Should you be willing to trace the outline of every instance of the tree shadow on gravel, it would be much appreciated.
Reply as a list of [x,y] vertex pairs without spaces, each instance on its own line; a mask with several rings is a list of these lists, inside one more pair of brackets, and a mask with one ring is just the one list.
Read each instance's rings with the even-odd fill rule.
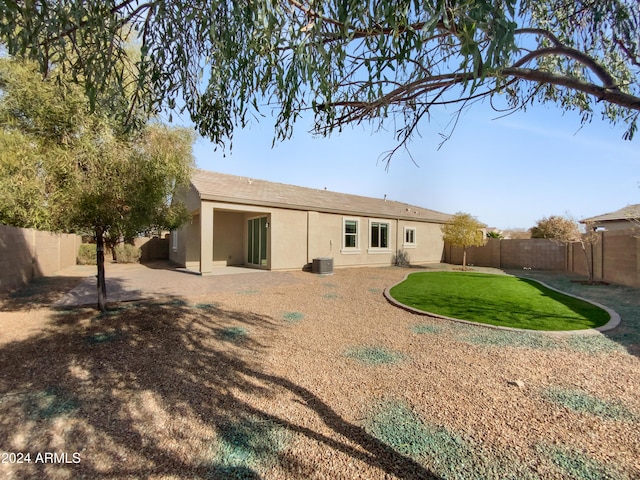
[[[227,434],[234,425],[266,425],[264,432],[280,429],[315,440],[323,448],[335,450],[400,478],[438,478],[424,468],[345,420],[311,391],[290,380],[266,373],[261,366],[268,351],[268,338],[282,328],[281,321],[266,316],[224,309],[214,304],[196,307],[177,297],[163,301],[116,304],[105,314],[86,307],[52,312],[52,327],[38,335],[0,347],[0,451],[30,453],[31,463],[3,465],[9,477],[50,479],[67,478],[221,478],[260,479],[274,465],[297,478],[302,471],[312,475],[316,469],[284,448],[278,451],[252,452],[266,441],[255,442],[244,434]],[[312,414],[318,415],[335,435],[330,436],[267,412],[261,405],[279,401],[297,401],[307,406]],[[66,454],[64,462],[36,462],[38,453]],[[233,341],[223,334],[231,328],[242,328],[248,333],[240,341]],[[220,447],[226,440],[231,456]]]
[[0,293],[0,311],[18,311],[29,310],[35,308],[46,307],[51,305],[77,286],[86,278],[82,276],[56,276],[54,277],[43,277],[36,279],[25,285],[7,292]]

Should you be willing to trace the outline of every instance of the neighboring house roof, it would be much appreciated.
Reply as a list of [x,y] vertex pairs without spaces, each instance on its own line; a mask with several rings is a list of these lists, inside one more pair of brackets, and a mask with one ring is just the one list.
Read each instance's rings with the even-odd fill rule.
[[629,205],[623,208],[613,212],[605,214],[584,219],[579,222],[583,223],[596,223],[614,221],[622,221],[626,220],[628,221],[640,219],[640,204],[636,204],[634,205]]
[[290,185],[196,169],[191,177],[191,182],[203,200],[224,202],[247,205],[255,205],[332,213],[401,219],[440,223],[445,223],[450,219],[451,215],[399,202]]

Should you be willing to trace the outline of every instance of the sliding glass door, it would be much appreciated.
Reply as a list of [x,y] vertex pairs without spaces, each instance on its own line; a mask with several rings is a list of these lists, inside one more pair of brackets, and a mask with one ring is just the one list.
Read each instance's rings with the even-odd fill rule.
[[250,219],[248,221],[248,263],[266,267],[267,265],[267,216]]

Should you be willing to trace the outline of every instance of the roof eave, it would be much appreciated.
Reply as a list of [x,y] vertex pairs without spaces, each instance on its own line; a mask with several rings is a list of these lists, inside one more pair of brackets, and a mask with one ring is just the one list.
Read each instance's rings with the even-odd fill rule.
[[317,206],[295,205],[279,202],[261,201],[253,199],[242,199],[235,197],[229,197],[217,195],[213,195],[199,192],[201,200],[206,201],[211,201],[241,205],[252,205],[262,207],[268,207],[302,211],[315,211],[323,213],[327,213],[345,215],[356,215],[376,218],[388,218],[411,221],[416,221],[428,223],[446,224],[447,220],[441,219],[403,215],[391,215],[379,212],[362,211],[342,209],[322,208],[318,208]]

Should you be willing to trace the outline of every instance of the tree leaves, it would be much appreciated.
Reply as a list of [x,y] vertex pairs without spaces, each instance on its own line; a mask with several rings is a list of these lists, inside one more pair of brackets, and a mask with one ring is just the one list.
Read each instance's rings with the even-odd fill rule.
[[113,237],[130,237],[147,230],[176,227],[185,221],[188,216],[184,206],[170,204],[175,189],[188,183],[193,162],[191,149],[194,138],[192,132],[186,129],[171,128],[155,123],[135,132],[123,132],[111,110],[92,111],[82,89],[70,83],[59,87],[52,79],[42,81],[34,65],[4,58],[0,60],[0,80],[4,92],[0,99],[0,187],[3,193],[0,203],[0,221],[17,226],[92,233],[98,228]]
[[459,212],[454,215],[450,221],[441,227],[444,242],[449,243],[454,246],[459,247],[480,246],[485,244],[485,237],[481,229],[485,226],[468,213]]
[[552,239],[564,244],[581,240],[581,235],[578,223],[574,220],[570,218],[559,216],[551,216],[539,219],[535,226],[531,228],[531,238],[545,238]]
[[[640,4],[635,0],[449,0],[427,1],[412,0],[364,2],[356,0],[263,0],[251,2],[230,2],[218,0],[174,0],[161,2],[44,0],[37,9],[31,2],[19,6],[10,1],[0,17],[0,37],[11,54],[25,54],[37,60],[45,73],[53,64],[60,67],[56,72],[72,72],[74,81],[83,81],[92,110],[106,98],[129,98],[131,107],[121,119],[140,126],[146,117],[181,98],[199,132],[222,146],[232,138],[234,128],[245,125],[251,115],[272,114],[276,140],[290,138],[297,118],[311,108],[315,114],[314,133],[326,135],[350,123],[371,122],[379,127],[390,120],[397,124],[398,142],[408,141],[419,123],[435,107],[452,104],[462,108],[473,100],[505,94],[512,109],[525,108],[530,102],[555,103],[560,109],[576,109],[586,121],[598,110],[611,122],[629,126],[625,138],[632,138],[640,109]],[[139,60],[131,61],[125,49],[133,31],[137,32],[142,54]]]

